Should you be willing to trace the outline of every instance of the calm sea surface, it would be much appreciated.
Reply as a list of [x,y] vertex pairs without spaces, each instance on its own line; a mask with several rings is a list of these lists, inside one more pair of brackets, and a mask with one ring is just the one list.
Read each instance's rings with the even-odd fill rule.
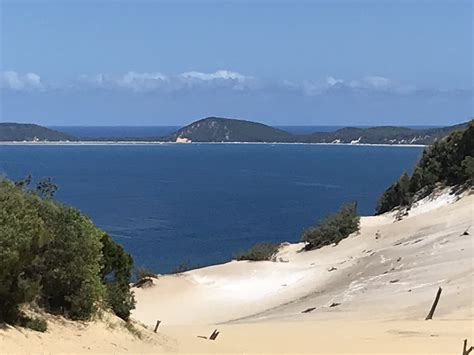
[[327,213],[335,212],[342,202],[357,200],[361,214],[372,214],[378,195],[404,171],[410,171],[421,153],[421,148],[346,146],[248,144],[192,144],[188,145],[165,144],[159,145],[115,146],[0,146],[0,174],[12,179],[19,179],[30,173],[36,178],[51,177],[60,187],[57,198],[82,210],[126,248],[133,256],[137,265],[144,265],[160,272],[167,272],[180,263],[187,261],[192,265],[205,265],[227,261],[240,251],[260,241],[298,241],[302,231]]

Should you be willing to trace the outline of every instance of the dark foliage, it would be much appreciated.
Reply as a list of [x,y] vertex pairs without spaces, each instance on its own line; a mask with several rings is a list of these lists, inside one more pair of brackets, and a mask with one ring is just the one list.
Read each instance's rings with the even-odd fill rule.
[[273,256],[277,253],[280,245],[279,243],[268,243],[259,243],[255,245],[248,250],[240,253],[236,256],[236,260],[261,261],[271,260]]
[[140,280],[144,278],[156,277],[156,273],[150,269],[143,266],[136,268],[135,272],[135,276],[137,280]]
[[133,260],[131,256],[125,252],[121,246],[114,242],[112,238],[104,233],[101,239],[102,245],[103,262],[102,275],[102,281],[106,286],[106,296],[107,302],[114,312],[118,316],[125,320],[129,319],[131,309],[134,309],[135,301],[129,285],[133,264]]
[[26,328],[41,332],[45,332],[47,329],[47,323],[44,319],[36,318],[38,317],[33,317],[21,316],[19,320],[18,324]]
[[302,241],[306,242],[306,250],[314,249],[333,244],[333,243],[338,244],[341,240],[346,238],[351,234],[358,231],[360,218],[357,214],[357,203],[348,203],[343,205],[337,213],[326,217],[321,220],[318,225],[307,229],[303,232]]
[[474,121],[471,121],[467,129],[463,131],[456,131],[452,133],[444,139],[438,141],[430,147],[426,148],[421,158],[415,168],[411,176],[405,174],[384,192],[380,198],[376,210],[378,214],[389,211],[398,206],[409,206],[414,198],[422,197],[427,195],[432,192],[437,185],[448,186],[452,186],[466,184],[472,185],[474,178]]
[[[64,315],[73,319],[88,319],[102,303],[110,307],[119,315],[126,319],[133,304],[133,299],[128,286],[132,261],[128,255],[86,217],[77,210],[58,203],[50,199],[51,194],[46,194],[47,198],[43,198],[34,190],[27,190],[30,178],[17,184],[0,179],[0,321],[22,324],[25,318],[19,310],[19,306],[24,303],[35,302],[48,311]],[[40,322],[32,321],[32,327],[42,328]]]

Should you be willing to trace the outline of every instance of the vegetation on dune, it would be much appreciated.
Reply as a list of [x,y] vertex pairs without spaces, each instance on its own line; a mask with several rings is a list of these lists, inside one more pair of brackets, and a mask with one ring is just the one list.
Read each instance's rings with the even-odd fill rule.
[[432,192],[436,186],[452,186],[466,184],[472,186],[474,179],[474,120],[469,123],[467,130],[461,131],[455,131],[445,138],[436,142],[431,146],[425,149],[421,158],[414,170],[412,175],[404,174],[382,194],[375,211],[380,214],[391,210],[398,206],[408,206],[415,200],[426,196]]
[[135,268],[135,276],[137,280],[140,280],[146,278],[152,277],[156,277],[157,275],[155,272],[150,269],[143,266],[142,266]]
[[[127,319],[135,303],[128,283],[132,268],[132,258],[106,234],[94,225],[91,220],[73,208],[65,206],[51,199],[55,189],[54,184],[43,181],[34,190],[28,187],[32,179],[27,179],[16,183],[6,180],[0,180],[0,265],[0,321],[26,325],[25,318],[20,309],[21,304],[33,302],[49,312],[63,315],[72,319],[88,319],[101,307],[111,308],[122,319]],[[42,328],[40,322],[30,321],[35,327]]]
[[236,260],[243,261],[241,260],[256,261],[262,261],[271,260],[277,252],[279,248],[280,244],[278,243],[273,243],[265,242],[263,243],[259,243],[255,245],[248,250],[240,253],[236,256]]
[[107,302],[116,315],[123,319],[128,319],[130,315],[130,311],[135,308],[135,300],[130,290],[130,281],[133,264],[133,260],[131,256],[125,252],[122,246],[114,242],[112,238],[107,234],[103,233],[101,240],[102,244],[103,264],[101,275],[102,281],[106,286],[106,298]]
[[342,206],[338,212],[322,219],[316,226],[308,228],[303,232],[302,241],[307,243],[305,249],[308,250],[314,249],[333,244],[337,244],[342,240],[346,238],[351,234],[358,231],[360,219],[357,213],[357,203],[347,203]]

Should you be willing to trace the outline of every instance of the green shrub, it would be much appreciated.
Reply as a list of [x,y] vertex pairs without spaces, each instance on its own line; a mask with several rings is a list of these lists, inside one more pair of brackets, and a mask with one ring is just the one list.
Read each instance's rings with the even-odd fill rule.
[[259,243],[255,245],[248,250],[240,253],[236,256],[236,260],[261,261],[271,260],[273,256],[277,253],[280,243],[271,243],[265,242],[263,243]]
[[360,219],[357,215],[357,203],[347,203],[342,206],[338,212],[322,219],[317,226],[311,227],[303,231],[302,240],[307,243],[305,249],[309,250],[318,248],[335,243],[338,244],[342,239],[346,238],[351,234],[358,231]]
[[113,241],[111,237],[104,233],[101,240],[102,244],[103,264],[102,273],[102,281],[106,286],[106,299],[108,304],[112,309],[116,315],[125,320],[129,319],[130,312],[135,306],[135,300],[132,292],[131,292],[129,283],[132,271],[133,261],[130,255],[126,253],[122,247]]
[[[129,281],[132,265],[132,258],[107,235],[96,227],[91,221],[77,210],[63,205],[52,200],[55,189],[48,189],[51,183],[49,179],[41,191],[27,190],[32,178],[15,183],[0,179],[0,321],[21,324],[24,317],[18,308],[20,304],[34,301],[48,311],[64,315],[73,319],[88,319],[100,307],[109,305],[118,316],[127,319],[134,304],[133,295],[130,291]],[[38,322],[33,321],[32,326],[42,327]]]
[[46,320],[35,317],[31,318],[31,317],[24,316],[20,318],[19,324],[22,326],[36,331],[43,332],[47,331],[47,324]]
[[38,255],[38,250],[47,242],[50,237],[47,226],[41,218],[36,207],[39,198],[33,194],[24,192],[9,181],[0,180],[0,302],[0,320],[12,322],[16,321],[20,314],[18,307],[21,303],[30,302],[36,297],[40,289],[39,276],[35,271],[36,265],[42,262]]
[[64,314],[73,319],[87,319],[97,310],[98,302],[104,299],[105,290],[101,280],[102,256],[102,245],[101,241],[102,233],[91,221],[75,209],[53,204],[51,209],[42,209],[43,218],[47,223],[53,235],[53,240],[47,244],[43,252],[42,289],[42,298],[45,306],[53,312]]
[[156,277],[156,273],[150,269],[143,266],[136,268],[135,272],[135,276],[137,280],[140,280],[144,278],[151,277]]

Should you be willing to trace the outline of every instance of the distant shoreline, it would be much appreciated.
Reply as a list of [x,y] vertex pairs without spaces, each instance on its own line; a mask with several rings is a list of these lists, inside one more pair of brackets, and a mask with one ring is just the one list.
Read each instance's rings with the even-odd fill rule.
[[179,142],[149,141],[56,141],[58,142],[52,141],[5,141],[0,143],[0,145],[13,146],[105,146],[109,145],[114,146],[143,145],[237,145],[241,144],[246,145],[312,145],[335,146],[358,146],[381,147],[419,148],[427,147],[429,145],[413,144],[382,144],[360,143],[314,143],[292,142],[185,142],[187,143]]

